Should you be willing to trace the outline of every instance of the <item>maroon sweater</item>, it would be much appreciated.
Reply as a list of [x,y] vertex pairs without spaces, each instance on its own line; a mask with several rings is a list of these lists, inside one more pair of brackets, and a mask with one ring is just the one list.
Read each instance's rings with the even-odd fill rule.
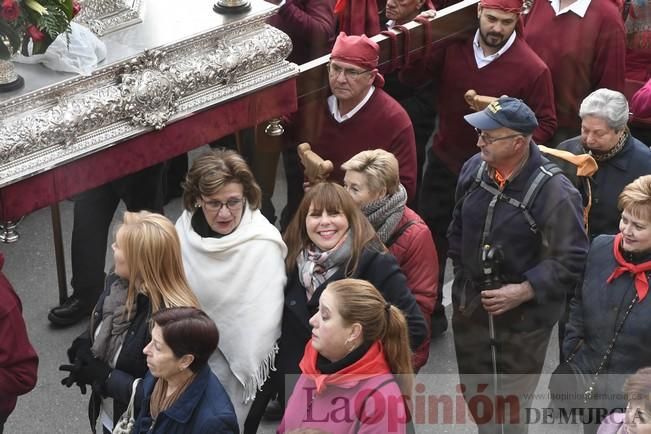
[[[400,104],[381,89],[376,88],[368,102],[351,118],[341,123],[337,122],[329,112],[326,99],[316,102],[320,107],[305,107],[295,119],[296,125],[303,125],[302,132],[295,133],[295,143],[308,142],[316,153],[324,159],[332,160],[334,171],[330,178],[336,182],[343,182],[344,172],[339,168],[342,164],[361,151],[380,148],[393,153],[399,162],[400,179],[406,190],[410,200],[415,196],[417,165],[414,132],[410,118]],[[314,117],[308,114],[315,113]]]
[[[432,152],[455,173],[459,173],[464,162],[477,152],[477,135],[473,128],[464,120],[464,115],[472,113],[464,99],[465,92],[470,89],[476,90],[479,95],[499,97],[505,95],[522,99],[535,112],[540,126],[534,133],[534,140],[542,145],[554,134],[556,123],[551,76],[547,67],[521,38],[517,38],[511,47],[502,55],[483,68],[479,69],[475,60],[473,48],[473,35],[450,42],[446,47],[437,51],[425,70],[438,75],[438,100],[439,128],[433,140]],[[416,69],[420,68],[416,62],[405,73],[404,79],[414,75],[423,76]]]
[[525,23],[525,40],[550,68],[555,90],[556,109],[559,127],[580,129],[579,107],[583,99],[595,89],[606,88],[623,92],[625,73],[625,30],[617,7],[612,1],[592,0],[583,19],[571,11],[557,16],[547,0],[535,1]]
[[[20,301],[6,277],[0,271],[0,420],[9,415],[15,407],[18,396],[26,393],[33,389],[36,383],[37,376],[38,358],[36,353],[29,341],[24,321],[22,315],[22,306]],[[4,257],[0,253],[0,270],[4,262]]]
[[293,48],[288,60],[298,64],[302,64],[328,53],[332,46],[335,36],[336,22],[334,14],[334,8],[335,0],[289,0],[280,8],[277,14],[269,18],[268,23],[286,33],[292,41]]

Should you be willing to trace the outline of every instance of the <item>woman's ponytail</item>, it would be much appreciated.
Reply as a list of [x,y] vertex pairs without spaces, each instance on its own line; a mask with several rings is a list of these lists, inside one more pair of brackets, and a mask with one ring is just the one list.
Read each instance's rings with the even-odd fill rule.
[[407,322],[405,317],[399,308],[387,303],[387,324],[386,331],[382,340],[386,358],[390,366],[391,370],[397,377],[403,395],[410,397],[412,392],[413,382],[413,377],[412,354],[409,343],[409,336]]
[[329,284],[326,290],[335,294],[338,301],[338,307],[339,313],[344,321],[349,324],[359,323],[362,327],[364,342],[373,342],[380,341],[383,346],[384,355],[391,371],[396,377],[403,395],[410,397],[413,384],[413,378],[412,355],[409,344],[409,336],[406,318],[400,309],[386,301],[382,295],[370,282],[356,279],[343,279]]

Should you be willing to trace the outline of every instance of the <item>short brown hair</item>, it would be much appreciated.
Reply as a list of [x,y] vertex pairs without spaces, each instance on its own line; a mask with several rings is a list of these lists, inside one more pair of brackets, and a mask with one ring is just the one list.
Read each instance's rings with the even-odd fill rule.
[[189,368],[195,373],[204,367],[219,344],[219,335],[217,327],[213,320],[203,311],[194,307],[176,307],[157,311],[152,317],[153,322],[160,327],[164,341],[169,346],[176,357],[180,358],[187,354],[193,355],[194,359]]
[[374,193],[379,193],[384,187],[388,195],[394,194],[398,191],[400,183],[399,174],[399,163],[395,156],[391,153],[382,149],[375,149],[360,152],[344,163],[340,168],[345,171],[352,170],[364,174],[366,178],[369,189]]
[[261,191],[246,161],[234,151],[222,149],[206,152],[194,161],[183,184],[183,198],[184,208],[188,211],[193,211],[202,196],[208,196],[215,193],[228,183],[238,183],[243,186],[244,196],[252,209],[258,209],[261,204]]
[[646,175],[638,178],[625,187],[619,196],[618,207],[620,211],[626,211],[635,217],[649,221],[651,221],[651,175]]

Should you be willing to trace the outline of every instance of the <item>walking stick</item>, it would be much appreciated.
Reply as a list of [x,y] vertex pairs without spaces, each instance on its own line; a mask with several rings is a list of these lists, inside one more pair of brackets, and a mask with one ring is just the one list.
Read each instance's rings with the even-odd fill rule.
[[[503,258],[502,250],[498,247],[487,244],[482,247],[482,267],[484,276],[481,287],[482,290],[496,289],[501,287],[502,283],[498,273],[500,263]],[[499,381],[497,361],[497,346],[493,314],[488,313],[489,341],[491,349],[491,356],[493,380],[495,400],[495,404],[497,404],[497,398],[499,395]],[[499,421],[500,433],[504,434],[503,420]],[[496,405],[496,417],[497,417],[498,408]]]

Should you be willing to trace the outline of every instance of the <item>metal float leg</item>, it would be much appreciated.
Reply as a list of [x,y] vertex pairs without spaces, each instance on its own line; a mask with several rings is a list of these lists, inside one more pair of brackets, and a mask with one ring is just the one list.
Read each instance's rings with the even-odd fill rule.
[[59,304],[63,304],[68,297],[67,290],[67,283],[64,250],[62,236],[61,219],[59,205],[58,202],[50,206],[55,254],[57,271],[57,275],[59,294]]

